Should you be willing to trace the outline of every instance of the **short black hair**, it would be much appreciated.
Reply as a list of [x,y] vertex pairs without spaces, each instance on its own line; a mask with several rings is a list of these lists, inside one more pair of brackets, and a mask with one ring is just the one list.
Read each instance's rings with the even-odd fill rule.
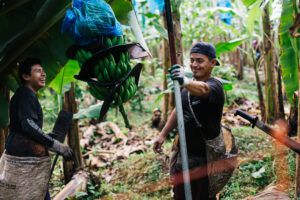
[[24,80],[22,76],[23,74],[30,75],[31,75],[31,70],[33,65],[40,64],[41,66],[41,60],[37,58],[29,57],[27,58],[26,58],[22,61],[20,62],[18,70],[18,74],[21,81],[21,84],[25,84],[26,81]]

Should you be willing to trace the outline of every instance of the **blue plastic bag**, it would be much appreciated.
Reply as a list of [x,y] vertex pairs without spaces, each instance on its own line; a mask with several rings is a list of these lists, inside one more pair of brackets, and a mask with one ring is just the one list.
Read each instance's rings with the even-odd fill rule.
[[122,28],[121,24],[117,20],[111,7],[103,0],[73,0],[73,7],[67,10],[63,23],[62,28],[62,32],[66,32],[70,34],[75,43],[81,45],[87,45],[92,43],[98,40],[102,37],[113,36],[119,36],[123,35]]
[[[232,16],[231,13],[224,13],[220,14],[220,19],[225,23],[229,25],[231,25]],[[231,2],[230,0],[218,0],[217,6],[220,7],[230,8],[232,7]]]

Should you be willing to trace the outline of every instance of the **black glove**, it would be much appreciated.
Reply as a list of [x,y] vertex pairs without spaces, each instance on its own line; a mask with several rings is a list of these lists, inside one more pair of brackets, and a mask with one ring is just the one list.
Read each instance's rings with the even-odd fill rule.
[[176,64],[174,65],[168,70],[170,74],[171,79],[173,80],[177,80],[181,86],[186,86],[189,82],[190,81],[186,76],[185,78],[185,74],[183,68],[183,67],[179,66],[181,65]]
[[56,140],[55,139],[53,145],[49,150],[56,152],[61,155],[67,160],[71,160],[73,156],[73,152],[71,148],[69,146],[59,142]]

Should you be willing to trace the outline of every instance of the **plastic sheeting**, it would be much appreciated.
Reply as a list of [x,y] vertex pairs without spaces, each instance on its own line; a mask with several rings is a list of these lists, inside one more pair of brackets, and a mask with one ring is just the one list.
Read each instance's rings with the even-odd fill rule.
[[121,24],[117,20],[111,7],[103,0],[73,0],[73,7],[67,10],[63,23],[62,28],[62,32],[66,32],[70,34],[75,43],[81,45],[88,45],[102,37],[113,36],[119,36],[123,35],[122,28]]
[[[220,14],[220,19],[225,23],[229,25],[231,25],[232,16],[231,13],[224,13]],[[218,0],[217,5],[217,6],[221,7],[230,8],[232,7],[231,2],[231,0]]]

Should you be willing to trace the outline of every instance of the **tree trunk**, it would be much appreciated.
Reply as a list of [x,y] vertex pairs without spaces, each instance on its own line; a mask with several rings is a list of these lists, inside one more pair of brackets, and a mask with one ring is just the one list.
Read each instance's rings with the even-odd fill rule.
[[[267,3],[263,11],[263,34],[264,32],[263,39],[263,55],[264,61],[265,83],[266,117],[267,123],[271,123],[275,122],[275,120],[279,118],[279,106],[277,90],[276,73],[276,60],[277,60],[274,47],[275,42],[274,37],[275,39],[274,33],[271,29],[271,24],[269,16],[269,11],[270,3]],[[288,169],[283,166],[286,161],[283,159],[287,156],[287,151],[284,151],[281,145],[276,144],[276,141],[273,141],[273,145],[275,149],[274,152],[278,152],[280,154],[275,157],[275,161],[274,163],[275,173],[278,178],[276,181],[276,185],[278,185],[284,189],[289,186],[281,179],[288,173]]]
[[263,93],[260,80],[258,72],[259,63],[259,59],[258,61],[254,56],[253,54],[252,58],[253,56],[253,60],[254,66],[255,76],[257,87],[258,95],[259,99],[259,103],[261,112],[261,118],[263,122],[266,122],[266,111],[265,106]]
[[[243,80],[243,58],[241,50],[238,48],[236,51],[236,55],[237,61],[236,59],[237,69],[237,76],[238,80]],[[241,48],[243,48],[242,45]]]
[[[82,157],[80,149],[80,145],[79,141],[80,141],[78,125],[78,120],[72,120],[72,125],[67,135],[67,140],[69,145],[72,149],[74,154],[74,164],[70,161],[64,161],[64,171],[65,183],[69,182],[77,169],[82,167],[83,164]],[[64,109],[73,113],[77,113],[77,105],[75,97],[75,87],[74,83],[71,83],[71,87],[69,91],[65,93],[64,100]]]
[[[4,128],[0,128],[0,158],[5,148],[5,142],[7,138],[8,134],[8,127]],[[0,85],[0,95],[7,99],[8,102],[9,100],[9,90],[6,86]],[[8,112],[7,113],[8,115]]]
[[278,65],[277,71],[278,75],[277,80],[278,91],[278,95],[279,111],[279,118],[281,119],[285,119],[284,103],[283,99],[282,84],[282,78],[281,65]]
[[275,63],[275,58],[273,42],[274,37],[271,31],[269,16],[269,3],[265,6],[263,14],[263,28],[264,32],[263,43],[264,65],[265,77],[265,94],[266,106],[267,122],[271,123],[279,117],[279,108],[277,92],[276,86]]
[[[297,154],[296,169],[296,196],[298,200],[300,196],[300,156],[298,155]],[[298,117],[297,140],[299,144],[300,142],[300,79],[299,78],[298,95]],[[298,78],[299,76],[300,78],[300,68],[300,63],[298,63]]]

